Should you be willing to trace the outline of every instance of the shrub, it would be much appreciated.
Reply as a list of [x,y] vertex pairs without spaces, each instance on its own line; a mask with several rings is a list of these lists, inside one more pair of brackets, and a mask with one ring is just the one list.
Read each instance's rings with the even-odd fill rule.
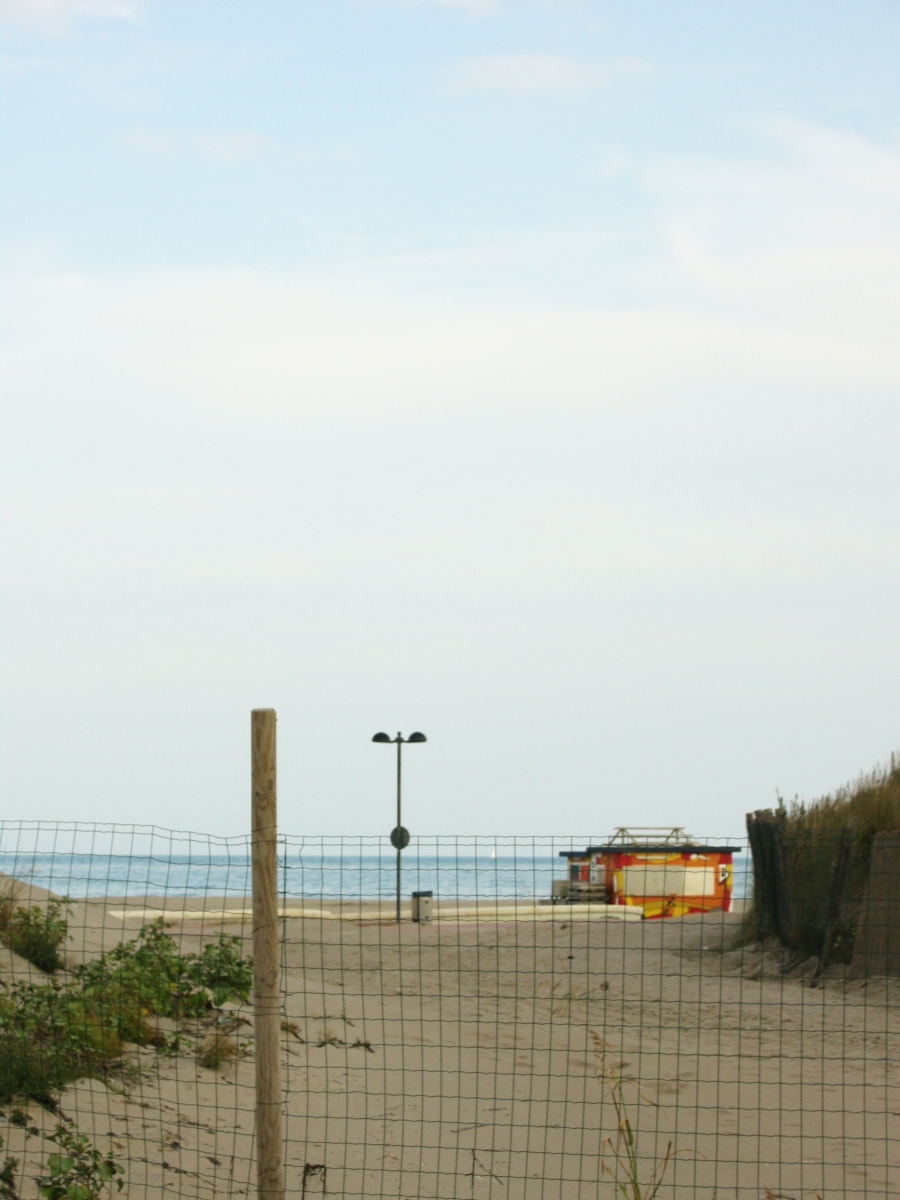
[[49,1139],[57,1144],[63,1152],[51,1154],[48,1159],[48,1175],[37,1180],[42,1200],[98,1200],[103,1190],[114,1182],[119,1192],[124,1187],[123,1169],[110,1152],[105,1156],[83,1135],[79,1135],[69,1130],[63,1125],[59,1125]]
[[99,1012],[103,1023],[114,1028],[123,1040],[140,1044],[154,1043],[160,1036],[148,1026],[147,1015],[171,1016],[173,1012],[173,997],[178,991],[180,975],[180,958],[175,940],[165,932],[162,919],[142,928],[135,941],[122,943],[96,960],[83,964],[77,968],[75,974],[84,996]]
[[99,1016],[77,990],[54,981],[41,985],[17,980],[0,1000],[0,1101],[8,1101],[17,1096],[29,1097],[46,1106],[53,1107],[52,1093],[72,1080],[101,1073],[109,1062],[121,1056],[121,1043],[114,1031],[105,1026]]
[[100,958],[77,968],[76,974],[85,995],[102,1012],[104,1021],[112,1023],[123,1040],[144,1044],[159,1041],[159,1034],[149,1028],[146,1021],[147,1014],[178,1018],[198,1015],[210,1007],[220,1005],[229,1000],[247,1001],[252,981],[252,959],[241,958],[239,938],[222,935],[199,954],[181,954],[175,941],[165,930],[163,919],[159,919],[142,928],[135,941],[123,943]]
[[22,1095],[52,1107],[52,1093],[77,1078],[106,1074],[110,1064],[119,1059],[125,1042],[166,1047],[166,1039],[148,1020],[149,1016],[178,1017],[199,1015],[214,1003],[247,999],[253,963],[240,957],[240,939],[222,936],[199,954],[181,955],[174,939],[165,932],[162,919],[144,927],[134,941],[121,944],[92,962],[81,965],[65,984],[53,979],[42,985],[18,980],[0,998],[0,1101]]
[[17,904],[13,884],[0,897],[0,942],[48,974],[53,974],[65,964],[61,951],[68,937],[65,900],[49,899],[45,907],[34,905],[26,907]]
[[239,1000],[243,1003],[247,1003],[252,985],[252,958],[242,958],[240,937],[221,934],[217,941],[206,945],[199,956],[187,955],[183,961],[185,973],[196,985],[210,991],[213,1005],[217,1007],[230,1000]]

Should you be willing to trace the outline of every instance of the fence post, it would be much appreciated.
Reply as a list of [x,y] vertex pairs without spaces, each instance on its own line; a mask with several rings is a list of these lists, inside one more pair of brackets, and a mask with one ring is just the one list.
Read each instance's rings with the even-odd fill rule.
[[257,1175],[259,1200],[283,1200],[282,1107],[280,1060],[280,1035],[281,1013],[277,861],[276,754],[276,714],[274,709],[256,709],[251,715],[252,791],[252,863],[253,965],[256,1089]]

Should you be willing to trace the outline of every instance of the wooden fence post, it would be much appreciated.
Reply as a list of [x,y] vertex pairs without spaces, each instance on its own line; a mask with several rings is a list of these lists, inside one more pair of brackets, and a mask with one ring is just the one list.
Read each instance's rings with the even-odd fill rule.
[[251,715],[252,787],[252,873],[254,1022],[255,1028],[257,1174],[259,1200],[283,1200],[284,1190],[282,1140],[282,1100],[280,1062],[281,988],[279,942],[277,859],[276,752],[276,714],[274,709],[256,709]]

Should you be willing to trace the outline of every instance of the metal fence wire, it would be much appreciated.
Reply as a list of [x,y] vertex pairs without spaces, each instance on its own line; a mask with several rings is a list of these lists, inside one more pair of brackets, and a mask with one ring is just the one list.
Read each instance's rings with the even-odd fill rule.
[[[820,1197],[900,1197],[900,942],[900,846],[876,845],[864,893],[847,901],[856,933],[831,939],[829,953],[783,944],[752,906],[750,856],[736,845],[732,909],[641,919],[640,910],[572,888],[572,852],[603,842],[595,837],[415,838],[403,854],[402,921],[394,920],[395,856],[386,839],[281,837],[279,857],[282,982],[281,1060],[286,1195],[531,1200]],[[255,1195],[250,842],[140,827],[10,822],[0,825],[0,1196],[30,1197],[83,1171],[84,1199],[111,1194],[122,1178],[125,1197]]]

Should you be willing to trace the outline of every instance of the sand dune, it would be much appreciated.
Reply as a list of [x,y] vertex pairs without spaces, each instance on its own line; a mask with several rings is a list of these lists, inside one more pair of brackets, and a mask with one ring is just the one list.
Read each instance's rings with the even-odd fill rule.
[[[615,1194],[601,1174],[601,1143],[618,1128],[608,1082],[598,1077],[597,1037],[606,1045],[603,1067],[618,1074],[637,1139],[639,1168],[647,1176],[671,1144],[674,1153],[660,1197],[754,1198],[773,1193],[827,1197],[900,1194],[900,1073],[887,1048],[900,1032],[900,989],[895,982],[848,983],[834,970],[821,988],[810,988],[801,963],[785,976],[781,954],[727,950],[727,940],[740,918],[721,914],[664,922],[594,919],[561,910],[551,915],[497,912],[471,921],[461,903],[450,920],[396,927],[375,907],[337,921],[300,904],[303,916],[285,912],[285,1025],[283,1055],[288,1195],[315,1194],[325,1181],[329,1195],[577,1200]],[[110,1138],[129,1172],[125,1196],[233,1196],[253,1193],[253,1044],[250,1006],[183,1028],[181,1052],[165,1057],[149,1047],[130,1052],[130,1073],[71,1085],[61,1097],[61,1109],[105,1150]],[[138,904],[86,901],[73,903],[73,962],[110,948],[160,907],[151,900]],[[223,927],[249,939],[248,907],[236,897],[202,909],[169,898],[167,912],[185,949],[197,949]],[[37,1196],[34,1180],[56,1118],[32,1104],[27,1115],[37,1134],[12,1126],[3,1131],[11,1153],[24,1160],[23,1198]],[[224,1019],[235,1033],[239,1057],[217,1071],[199,1065],[196,1048]],[[33,967],[4,952],[3,976],[35,974]]]

